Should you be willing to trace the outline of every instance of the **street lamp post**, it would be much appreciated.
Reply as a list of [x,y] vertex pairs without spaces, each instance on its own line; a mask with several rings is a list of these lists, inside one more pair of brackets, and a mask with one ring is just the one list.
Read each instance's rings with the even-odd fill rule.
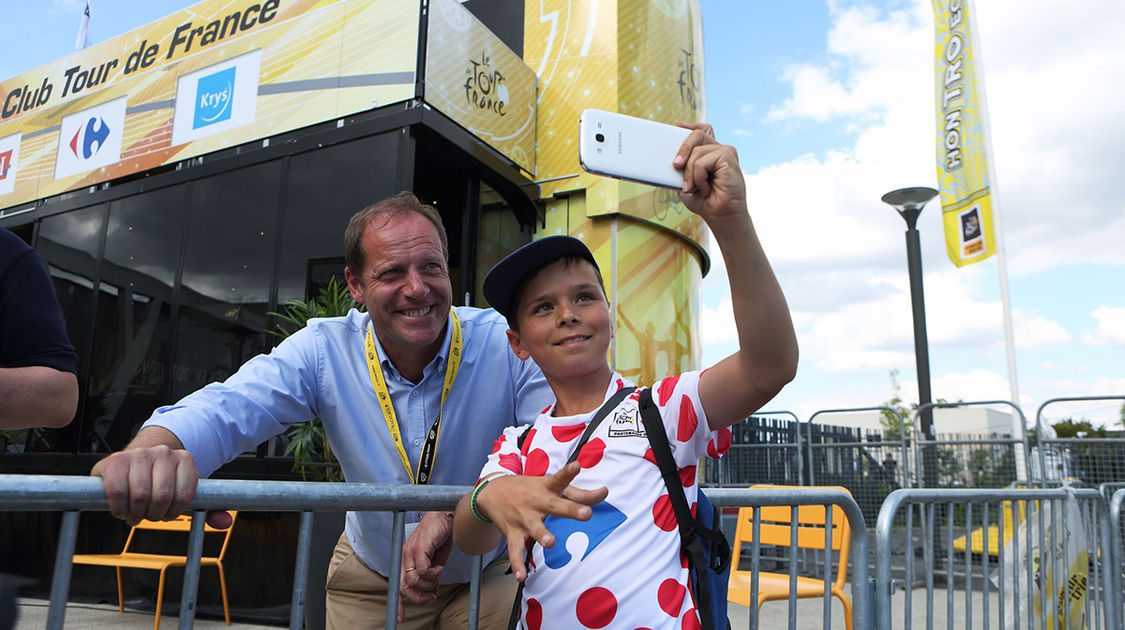
[[[907,225],[906,235],[907,256],[913,319],[916,368],[918,383],[919,405],[923,410],[920,415],[920,429],[924,440],[932,442],[936,438],[932,424],[931,391],[927,333],[925,317],[920,240],[916,222],[924,206],[938,194],[936,190],[926,187],[912,187],[891,191],[882,196],[881,200],[895,208]],[[932,443],[923,447],[923,487],[937,487],[937,472],[936,450]]]

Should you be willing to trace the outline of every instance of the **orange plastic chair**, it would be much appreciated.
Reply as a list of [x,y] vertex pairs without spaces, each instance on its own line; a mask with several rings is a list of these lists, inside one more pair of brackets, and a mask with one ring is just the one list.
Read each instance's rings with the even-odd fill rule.
[[[144,520],[132,528],[125,543],[123,551],[118,554],[77,554],[73,556],[73,564],[112,566],[116,568],[119,604],[119,611],[124,612],[122,589],[122,568],[127,567],[160,571],[159,583],[156,604],[154,630],[159,630],[165,575],[167,568],[175,566],[186,566],[187,559],[186,555],[170,555],[130,552],[129,548],[138,530],[153,530],[189,533],[191,525],[191,515],[182,515],[171,521],[154,521]],[[229,611],[224,571],[222,563],[229,541],[237,511],[228,511],[232,519],[231,526],[224,530],[215,529],[205,524],[205,533],[223,533],[222,546],[217,556],[202,556],[200,566],[214,566],[218,568],[226,625],[230,625]]]
[[[753,543],[753,521],[755,507],[741,507],[738,515],[727,600],[749,607],[751,602],[752,571],[738,569],[743,543]],[[832,525],[830,550],[839,552],[836,579],[830,585],[830,594],[842,601],[846,630],[852,629],[852,607],[850,599],[844,590],[850,542],[850,527],[842,508],[837,506],[832,508]],[[791,529],[791,506],[766,506],[761,508],[759,531],[761,547],[772,546],[789,549]],[[821,505],[797,506],[797,548],[802,549],[825,550],[826,507]],[[788,600],[790,593],[790,579],[788,574],[758,571],[758,609],[767,601]],[[817,598],[825,595],[825,580],[798,575],[795,598]],[[754,485],[753,488],[796,488],[799,486]],[[816,486],[823,489],[848,490],[835,486]]]

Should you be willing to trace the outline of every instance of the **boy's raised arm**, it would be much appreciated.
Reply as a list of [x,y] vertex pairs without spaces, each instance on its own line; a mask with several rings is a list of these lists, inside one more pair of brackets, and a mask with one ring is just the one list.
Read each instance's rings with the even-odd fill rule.
[[759,409],[770,400],[795,376],[798,357],[797,341],[786,300],[759,242],[748,211],[746,187],[735,149],[731,146],[717,144],[709,124],[680,123],[694,130],[675,157],[675,166],[684,168],[684,185],[680,195],[685,205],[707,223],[723,255],[729,280],[739,347],[738,351],[708,369],[700,378],[700,397],[712,431],[732,425]]

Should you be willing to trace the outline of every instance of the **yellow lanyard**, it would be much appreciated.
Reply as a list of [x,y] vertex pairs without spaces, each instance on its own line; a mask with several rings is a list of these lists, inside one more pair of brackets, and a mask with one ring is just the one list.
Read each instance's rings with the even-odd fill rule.
[[435,459],[437,442],[444,405],[458,372],[461,358],[462,339],[460,322],[455,312],[451,309],[452,338],[445,373],[438,415],[428,431],[419,464],[417,475],[414,474],[404,447],[401,432],[381,368],[374,342],[373,327],[369,325],[365,343],[368,367],[372,383],[381,407],[384,418],[401,460],[413,483],[426,484],[430,478]]

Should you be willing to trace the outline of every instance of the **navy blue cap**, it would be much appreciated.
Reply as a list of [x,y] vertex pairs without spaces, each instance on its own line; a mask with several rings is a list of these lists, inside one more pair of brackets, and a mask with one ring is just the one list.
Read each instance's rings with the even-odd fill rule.
[[503,316],[510,319],[516,307],[515,300],[517,291],[526,279],[545,265],[555,260],[571,257],[587,260],[600,272],[599,268],[591,252],[581,240],[563,235],[554,235],[536,240],[514,251],[492,267],[486,276],[483,285],[483,292],[490,305]]

